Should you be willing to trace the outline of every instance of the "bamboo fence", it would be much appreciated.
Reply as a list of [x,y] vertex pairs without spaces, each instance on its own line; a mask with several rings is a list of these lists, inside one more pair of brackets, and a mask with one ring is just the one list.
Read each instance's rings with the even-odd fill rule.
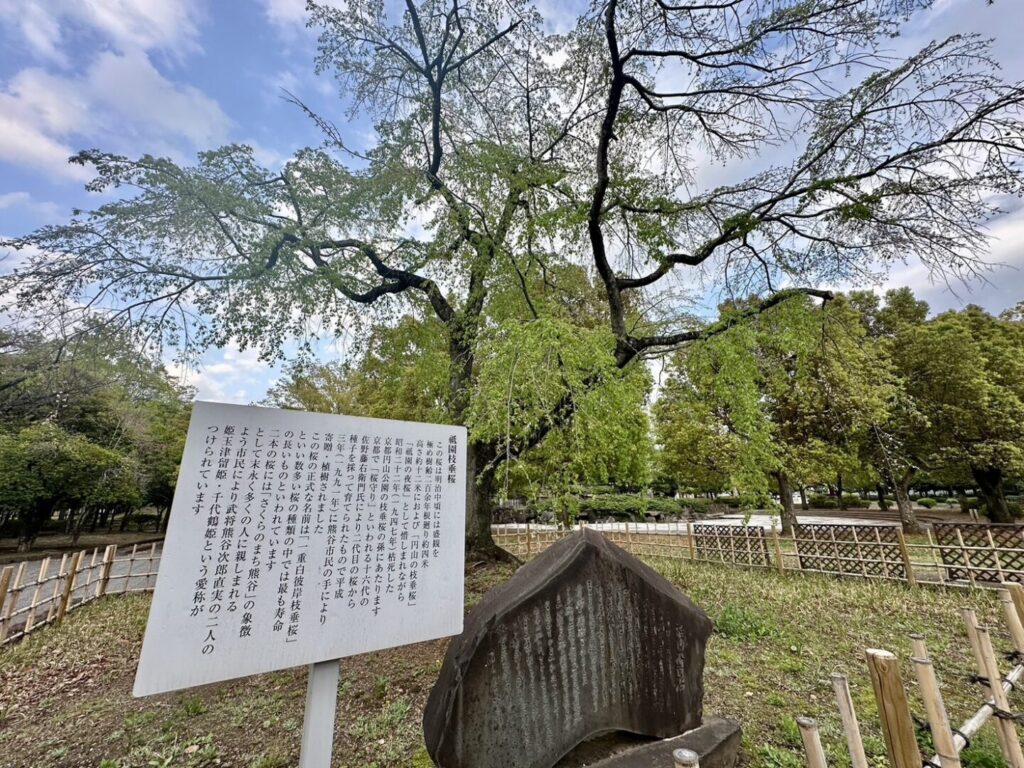
[[[792,536],[782,537],[776,529],[755,525],[732,525],[681,521],[668,523],[610,523],[590,526],[637,556],[696,561],[776,570],[780,573],[816,573],[842,578],[861,578],[902,582],[914,588],[920,584],[960,587],[997,587],[1005,582],[1024,582],[1024,526],[997,526],[966,524],[951,531],[944,530],[941,544],[929,528],[920,536],[907,538],[898,525],[817,524],[796,526]],[[549,525],[513,524],[491,526],[495,543],[524,560],[534,556],[582,526],[567,529]],[[993,535],[993,529],[1015,528]]]
[[0,570],[0,644],[13,642],[48,624],[59,624],[69,612],[107,594],[152,591],[160,557],[154,543],[146,547],[132,546],[129,554],[118,556],[118,546],[112,544],[101,551],[97,548],[63,555],[59,560],[49,557],[39,562],[34,578],[28,579],[25,575],[31,564],[27,562],[7,566]]
[[[992,722],[1005,763],[1011,768],[1024,768],[1024,755],[1015,725],[1023,716],[1011,709],[1009,694],[1024,676],[1024,587],[1016,583],[1004,583],[999,588],[999,596],[1004,608],[1004,618],[1013,646],[1010,658],[1015,665],[1004,677],[993,647],[989,627],[978,625],[974,610],[964,609],[963,618],[977,668],[971,682],[979,685],[980,708],[958,727],[952,725],[945,707],[941,687],[923,636],[910,635],[911,660],[926,718],[923,726],[930,733],[935,755],[926,760],[922,757],[917,724],[909,706],[907,692],[899,670],[899,661],[895,654],[881,649],[865,649],[865,655],[889,763],[894,768],[961,768],[960,754],[985,724]],[[860,728],[846,676],[837,673],[832,676],[839,716],[852,768],[869,768]],[[827,768],[826,754],[815,720],[797,717],[809,768]]]

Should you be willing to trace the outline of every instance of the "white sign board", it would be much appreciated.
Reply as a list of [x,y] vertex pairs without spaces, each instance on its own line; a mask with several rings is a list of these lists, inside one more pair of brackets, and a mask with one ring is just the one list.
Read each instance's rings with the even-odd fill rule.
[[137,697],[457,634],[462,631],[467,433],[464,427],[351,417],[202,402],[194,406],[134,688]]

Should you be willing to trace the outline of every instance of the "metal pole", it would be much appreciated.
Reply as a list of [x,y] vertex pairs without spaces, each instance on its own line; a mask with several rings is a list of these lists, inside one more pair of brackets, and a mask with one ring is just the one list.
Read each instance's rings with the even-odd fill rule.
[[330,768],[332,755],[340,665],[340,659],[310,664],[299,764],[299,768]]

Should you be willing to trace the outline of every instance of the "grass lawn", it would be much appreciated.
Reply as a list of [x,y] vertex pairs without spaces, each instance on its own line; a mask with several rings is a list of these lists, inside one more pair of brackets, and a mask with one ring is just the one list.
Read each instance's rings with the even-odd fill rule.
[[[651,561],[710,614],[718,626],[709,646],[705,676],[705,714],[738,718],[744,729],[744,764],[761,768],[796,768],[805,764],[794,715],[817,717],[832,766],[849,766],[829,678],[833,670],[848,673],[870,760],[881,767],[886,761],[862,650],[881,647],[900,655],[905,680],[911,680],[908,634],[919,631],[926,636],[954,723],[960,723],[981,704],[981,691],[963,677],[973,670],[973,658],[960,622],[959,609],[967,604],[978,609],[980,621],[992,624],[997,651],[1010,648],[994,593],[925,589],[914,591],[900,585],[739,570],[713,564]],[[296,764],[305,692],[305,670],[293,670],[138,700],[130,695],[150,597],[136,595],[106,598],[74,612],[61,627],[44,629],[21,643],[0,650],[0,767],[235,766],[241,768],[274,768]],[[335,744],[335,766],[430,766],[422,745],[421,710],[439,669],[447,641],[437,641],[343,660]],[[963,757],[966,768],[1002,766],[993,729],[988,724]],[[511,574],[509,567],[472,570],[467,576],[467,604],[473,604],[485,591]],[[911,686],[912,708],[923,718],[923,709]]]

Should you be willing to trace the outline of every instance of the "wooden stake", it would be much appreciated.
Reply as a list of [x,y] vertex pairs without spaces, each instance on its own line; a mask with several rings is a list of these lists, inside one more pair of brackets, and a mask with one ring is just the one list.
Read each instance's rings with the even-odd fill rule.
[[914,653],[912,660],[915,666],[920,691],[933,737],[934,745],[938,753],[941,768],[960,768],[959,754],[954,741],[949,721],[932,662],[928,656],[924,638],[919,635],[913,635]]
[[532,546],[531,530],[530,523],[526,523],[526,554],[528,558],[531,554]]
[[831,675],[851,759],[851,768],[868,768],[868,763],[864,749],[858,721],[846,676],[838,673],[834,673]]
[[890,763],[893,768],[921,768],[923,762],[917,745],[915,728],[900,675],[896,656],[886,650],[868,649],[866,655]]
[[687,521],[687,529],[688,543],[691,561],[696,561],[696,551],[693,530],[693,526],[691,521]]
[[[988,628],[983,626],[977,626],[976,631],[989,682],[989,686],[994,706],[1000,710],[1009,711],[1009,705],[1006,693],[1001,683],[1001,677],[995,655],[992,646]],[[1002,733],[1003,751],[1004,757],[1011,768],[1024,768],[1024,757],[1014,724],[1008,720],[997,717],[996,722],[997,729]]]
[[69,571],[65,583],[63,595],[60,601],[55,620],[57,624],[61,623],[67,611],[71,596],[74,589],[77,575],[77,570],[83,553],[77,553],[72,556]]
[[797,717],[796,722],[799,728],[808,761],[808,768],[828,768],[816,721],[808,717]]
[[48,573],[51,558],[47,557],[41,562],[39,571],[37,575],[36,583],[26,620],[24,632],[28,634],[32,629],[35,624],[35,617],[41,592]]
[[913,588],[918,587],[904,534],[901,528],[897,528],[896,531],[899,548],[904,567],[907,583]]

